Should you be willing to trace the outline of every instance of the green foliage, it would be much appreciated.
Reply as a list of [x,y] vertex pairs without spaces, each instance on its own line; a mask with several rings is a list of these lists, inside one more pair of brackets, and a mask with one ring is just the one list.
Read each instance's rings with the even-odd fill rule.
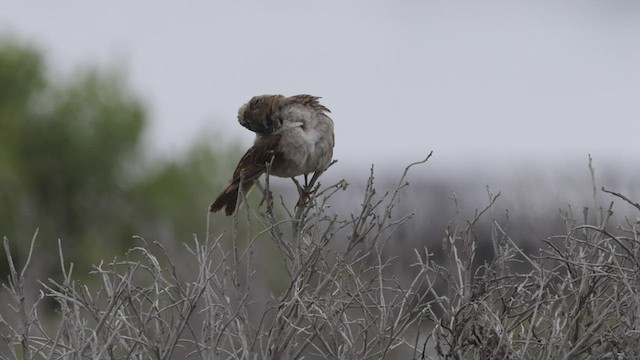
[[[219,163],[211,146],[198,145],[181,161],[150,164],[142,157],[141,140],[148,120],[144,103],[132,92],[122,73],[116,70],[89,68],[75,73],[70,77],[53,77],[47,71],[43,55],[37,48],[8,39],[0,40],[0,204],[0,234],[13,239],[28,239],[37,227],[44,246],[53,252],[60,237],[67,258],[78,267],[88,268],[96,257],[111,257],[123,253],[132,243],[132,235],[142,235],[152,239],[161,238],[173,239],[174,232],[181,238],[189,238],[193,228],[203,228],[207,203],[212,199],[201,196],[217,188],[211,178],[213,167]],[[58,267],[53,259],[42,259],[41,264],[47,274]],[[13,251],[19,258],[24,256],[26,244],[22,243]]]
[[[105,238],[123,238],[130,230],[131,205],[127,202],[129,189],[124,182],[124,164],[135,157],[146,120],[144,105],[129,92],[122,76],[115,72],[104,72],[94,69],[78,74],[66,83],[53,82],[45,74],[42,55],[33,48],[5,41],[0,54],[2,91],[0,95],[0,126],[3,175],[0,179],[1,198],[6,206],[0,210],[0,226],[5,235],[24,238],[39,226],[46,239],[63,238],[68,245],[71,258],[78,259],[87,252],[99,252],[115,244]],[[56,241],[48,241],[52,246]]]
[[[152,174],[137,184],[134,195],[139,206],[136,216],[141,223],[147,224],[145,229],[137,228],[149,235],[165,238],[169,241],[174,241],[173,234],[184,240],[190,239],[194,229],[203,229],[208,207],[215,195],[214,191],[219,190],[226,179],[221,177],[214,177],[215,169],[227,169],[232,165],[212,152],[211,147],[201,142],[195,145],[186,155],[183,160],[164,163],[155,170],[151,170]],[[172,232],[156,231],[167,224],[171,224]],[[225,176],[229,174],[231,170],[223,172]]]

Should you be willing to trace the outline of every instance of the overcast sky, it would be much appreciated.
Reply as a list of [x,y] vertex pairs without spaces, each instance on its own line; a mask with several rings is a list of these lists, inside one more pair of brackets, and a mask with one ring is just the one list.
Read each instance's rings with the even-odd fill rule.
[[268,93],[319,95],[332,112],[337,134],[335,155],[343,164],[406,163],[435,150],[437,162],[454,166],[469,166],[522,158],[544,160],[559,158],[584,162],[588,152],[597,157],[640,157],[640,1],[539,1],[409,1],[200,1],[174,2],[113,0],[100,2],[64,0],[35,2],[0,0],[0,30],[39,44],[47,52],[54,68],[63,73],[88,63],[121,65],[150,107],[152,122],[149,135],[152,152],[173,154],[186,148],[207,129],[249,145],[254,136],[236,123],[237,108],[254,95]]

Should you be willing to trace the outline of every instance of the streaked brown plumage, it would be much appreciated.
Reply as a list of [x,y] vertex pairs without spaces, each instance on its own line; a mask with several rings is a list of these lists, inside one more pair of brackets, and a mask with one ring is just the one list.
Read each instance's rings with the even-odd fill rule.
[[211,213],[225,209],[226,215],[232,215],[237,208],[238,190],[242,178],[242,190],[246,195],[260,176],[266,172],[267,163],[271,163],[270,175],[293,178],[297,176],[314,172],[316,177],[329,166],[333,155],[334,139],[333,122],[327,115],[328,109],[319,103],[319,97],[308,95],[299,95],[288,97],[280,95],[262,95],[254,97],[239,109],[238,120],[241,125],[256,133],[255,143],[240,159],[232,178],[210,207]]

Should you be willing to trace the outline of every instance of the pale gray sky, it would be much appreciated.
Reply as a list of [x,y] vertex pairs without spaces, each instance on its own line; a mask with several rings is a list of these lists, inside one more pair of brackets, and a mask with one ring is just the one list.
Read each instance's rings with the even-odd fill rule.
[[640,1],[586,1],[448,1],[411,0],[389,1],[202,1],[174,2],[113,0],[101,2],[63,0],[38,2],[0,0],[0,29],[41,45],[49,54],[54,68],[65,73],[85,63],[121,64],[152,109],[150,140],[154,152],[174,153],[184,149],[207,129],[224,132],[225,138],[251,144],[252,134],[236,124],[236,109],[253,95],[267,93],[297,94],[306,93],[322,96],[324,104],[332,110],[337,132],[336,157],[346,165],[394,162],[408,163],[435,149],[437,162],[464,167],[525,157],[542,161],[554,158],[573,159],[585,163],[587,152],[597,157],[639,157],[640,140]]

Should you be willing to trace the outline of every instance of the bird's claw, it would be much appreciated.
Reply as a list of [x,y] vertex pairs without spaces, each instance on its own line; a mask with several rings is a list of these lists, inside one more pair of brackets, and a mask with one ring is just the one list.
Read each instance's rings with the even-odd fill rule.
[[292,177],[293,182],[296,184],[297,192],[298,190],[299,199],[297,203],[296,202],[296,207],[300,207],[304,206],[311,197],[313,193],[312,184],[307,183],[307,178],[305,174],[305,185],[304,187],[300,185],[300,184],[296,179]]

